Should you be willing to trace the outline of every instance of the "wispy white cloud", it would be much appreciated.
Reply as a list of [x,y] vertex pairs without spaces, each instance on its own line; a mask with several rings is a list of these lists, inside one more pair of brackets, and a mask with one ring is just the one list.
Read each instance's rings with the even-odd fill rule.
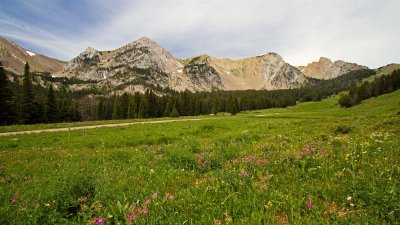
[[71,5],[65,5],[66,1],[20,1],[15,7],[22,7],[29,13],[35,15],[34,21],[24,20],[4,10],[0,10],[0,34],[24,42],[46,54],[65,59],[71,59],[89,46],[102,50],[114,49],[146,35],[158,42],[175,56],[183,58],[205,53],[218,57],[242,58],[273,51],[280,53],[289,63],[302,66],[323,56],[355,62],[373,67],[381,66],[387,63],[400,61],[398,55],[400,48],[397,43],[400,38],[400,22],[397,18],[397,13],[400,9],[400,1],[394,0],[346,0],[333,1],[329,0],[293,0],[273,1],[249,0],[245,1],[233,0],[146,0],[130,1],[126,0],[110,1],[103,0],[83,1],[69,1]]

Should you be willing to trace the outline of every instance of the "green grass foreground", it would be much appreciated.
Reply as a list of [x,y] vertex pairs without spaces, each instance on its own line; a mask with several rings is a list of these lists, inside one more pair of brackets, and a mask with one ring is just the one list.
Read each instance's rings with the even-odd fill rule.
[[337,97],[318,102],[303,103],[288,109],[274,109],[240,113],[236,116],[217,116],[212,119],[159,124],[142,124],[120,127],[0,137],[0,224],[274,224],[400,224],[400,114],[400,90],[389,94],[367,100],[361,104],[348,109],[342,109],[337,104]]

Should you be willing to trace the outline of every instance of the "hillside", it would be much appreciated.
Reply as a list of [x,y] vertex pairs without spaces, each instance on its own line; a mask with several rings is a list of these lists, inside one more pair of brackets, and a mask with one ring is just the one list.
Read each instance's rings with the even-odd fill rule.
[[17,74],[22,74],[23,72],[25,63],[28,62],[30,66],[32,72],[48,72],[53,73],[58,71],[62,69],[64,64],[62,61],[45,56],[40,54],[34,53],[30,51],[19,46],[13,42],[1,37],[0,38],[0,59],[5,67],[9,70]]
[[[400,90],[392,93],[367,100],[354,108],[344,109],[336,106],[337,99],[328,99],[321,102],[302,103],[292,108],[263,110],[240,113],[236,116],[216,116],[198,117],[198,121],[177,120],[169,123],[139,124],[117,127],[0,137],[0,154],[1,176],[4,181],[0,185],[5,201],[0,208],[2,212],[0,223],[5,224],[8,220],[18,224],[32,223],[42,224],[51,219],[55,223],[93,223],[100,219],[113,224],[134,222],[144,224],[181,224],[191,220],[195,224],[235,223],[240,224],[296,224],[300,223],[315,224],[351,224],[380,223],[397,224],[400,220],[400,216],[395,210],[400,204],[398,179],[400,158],[398,147],[400,143],[398,136],[400,121],[398,114]],[[31,217],[24,217],[28,211]]]

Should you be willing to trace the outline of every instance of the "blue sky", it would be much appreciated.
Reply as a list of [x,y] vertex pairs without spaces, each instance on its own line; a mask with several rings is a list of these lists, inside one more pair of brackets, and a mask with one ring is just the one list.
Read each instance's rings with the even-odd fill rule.
[[400,63],[400,21],[399,17],[400,7],[400,0],[233,0],[82,0],[0,0],[0,35],[9,39],[34,52],[69,61],[90,46],[100,50],[108,50],[115,49],[144,36],[150,37],[178,58],[184,58],[206,53],[215,57],[241,58],[259,55],[269,52],[277,52],[291,65],[304,65],[323,56],[336,60],[340,59],[365,65],[374,68],[394,62]]

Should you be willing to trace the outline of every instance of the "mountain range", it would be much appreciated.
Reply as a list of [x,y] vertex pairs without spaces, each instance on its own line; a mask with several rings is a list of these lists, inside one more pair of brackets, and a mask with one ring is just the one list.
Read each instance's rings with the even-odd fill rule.
[[227,90],[264,89],[268,90],[285,89],[300,87],[313,79],[332,79],[354,70],[367,69],[367,67],[353,63],[349,63],[341,60],[333,62],[329,58],[321,57],[318,62],[313,62],[305,66],[296,67],[289,64],[277,53],[268,53],[263,55],[236,60],[224,58],[215,58],[208,55],[202,55],[185,59],[177,59],[173,55],[149,38],[143,37],[115,50],[105,51],[99,51],[90,47],[69,62],[65,62],[29,51],[4,38],[0,38],[0,59],[8,70],[18,74],[23,73],[24,64],[28,61],[33,71],[49,72],[53,78],[72,78],[83,81],[69,88],[74,89],[98,88],[131,92],[138,91],[142,92],[147,88],[156,86],[181,91],[185,90],[196,91]]

